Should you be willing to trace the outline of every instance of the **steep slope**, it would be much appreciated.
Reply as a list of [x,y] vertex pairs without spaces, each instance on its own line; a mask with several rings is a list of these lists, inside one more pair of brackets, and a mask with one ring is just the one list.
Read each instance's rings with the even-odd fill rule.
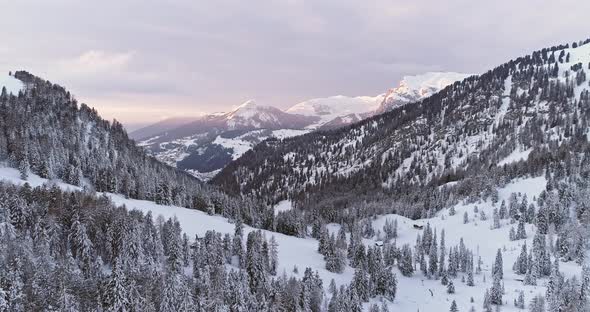
[[228,197],[214,187],[202,184],[199,180],[184,172],[168,166],[147,155],[143,148],[136,146],[134,141],[129,138],[122,125],[118,121],[109,122],[101,118],[95,110],[84,104],[79,105],[72,95],[64,88],[34,76],[24,71],[18,71],[13,76],[27,86],[16,95],[3,93],[0,97],[0,160],[20,170],[23,177],[27,177],[32,172],[44,178],[59,179],[67,183],[102,192],[119,193],[131,198],[151,200],[161,203],[175,203],[176,205],[193,208],[199,206],[201,202],[210,203],[226,203],[216,205],[217,212],[230,217],[245,217],[245,222],[260,223],[265,207],[250,201]]
[[[541,50],[504,64],[479,76],[474,76],[448,86],[441,91],[413,105],[406,105],[339,130],[317,132],[281,141],[271,140],[259,145],[225,168],[212,182],[235,194],[252,194],[270,203],[292,198],[300,208],[315,208],[334,219],[333,212],[355,205],[370,206],[365,210],[394,211],[414,218],[422,216],[430,209],[439,209],[452,203],[458,198],[490,193],[494,186],[516,176],[541,174],[546,167],[559,171],[558,160],[563,159],[573,162],[588,148],[587,134],[590,112],[589,85],[585,73],[590,65],[590,45],[575,43]],[[497,163],[517,150],[530,150],[527,161],[507,164],[498,168]],[[444,190],[437,187],[448,182],[460,182]]]

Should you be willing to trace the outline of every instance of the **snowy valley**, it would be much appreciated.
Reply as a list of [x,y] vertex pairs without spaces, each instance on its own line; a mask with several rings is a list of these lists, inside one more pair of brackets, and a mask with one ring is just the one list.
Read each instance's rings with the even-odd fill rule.
[[503,64],[480,75],[430,73],[404,79],[397,88],[376,97],[333,97],[302,102],[285,111],[249,101],[229,112],[203,116],[195,120],[172,120],[138,132],[138,145],[119,122],[103,120],[95,109],[79,102],[65,88],[21,70],[0,80],[5,87],[0,95],[0,311],[232,311],[352,312],[421,311],[482,311],[581,312],[590,311],[590,139],[590,84],[585,74],[590,68],[590,39],[539,50]]

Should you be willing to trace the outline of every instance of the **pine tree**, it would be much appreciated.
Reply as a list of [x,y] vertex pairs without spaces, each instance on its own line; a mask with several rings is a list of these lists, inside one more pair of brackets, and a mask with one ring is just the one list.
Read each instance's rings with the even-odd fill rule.
[[440,245],[439,260],[438,267],[439,265],[439,275],[444,271],[445,263],[446,248],[445,243],[445,229],[441,230],[441,237],[440,241],[441,241]]
[[532,312],[545,312],[545,299],[542,295],[538,295],[534,297],[529,304],[529,311]]
[[20,178],[23,180],[27,180],[29,175],[30,170],[30,166],[28,160],[28,156],[25,154],[20,161],[18,167],[20,174]]
[[509,233],[509,239],[510,241],[514,241],[518,239],[517,238],[516,232],[514,228],[515,227],[511,227]]
[[486,289],[483,302],[483,310],[486,312],[492,312],[492,301],[489,289]]
[[468,273],[467,281],[467,285],[471,287],[474,286],[475,286],[473,274],[474,273],[470,270]]
[[454,294],[455,292],[455,288],[452,280],[451,279],[448,283],[447,288],[447,293],[450,294]]
[[356,268],[351,285],[352,284],[354,288],[356,293],[361,301],[368,301],[370,292],[369,277],[364,267]]
[[499,279],[503,279],[503,263],[501,249],[498,249],[496,257],[495,262],[492,268],[492,275],[494,276],[498,276]]
[[457,312],[459,311],[457,305],[456,301],[454,300],[453,299],[450,309],[451,312]]
[[123,311],[127,311],[130,304],[130,300],[128,292],[127,293],[126,277],[123,271],[122,264],[119,258],[114,266],[113,270],[104,289],[105,293],[104,291],[102,298],[105,311],[111,311],[115,312]]
[[513,266],[515,273],[520,274],[526,274],[529,267],[528,258],[527,248],[526,241],[525,241],[522,247],[520,255],[517,257],[516,261]]
[[497,208],[496,207],[493,211],[493,229],[499,229],[500,227],[500,216],[499,216]]
[[278,263],[278,244],[276,241],[274,236],[272,236],[269,243],[270,247],[270,253],[269,257],[270,261],[269,266],[269,274],[274,275],[278,274],[277,273]]
[[506,219],[507,215],[506,203],[505,200],[502,200],[499,211],[499,218],[502,219]]
[[436,233],[435,231],[433,238],[433,239],[430,245],[429,258],[429,262],[428,269],[429,267],[429,272],[428,272],[430,276],[436,276],[436,275],[438,271],[438,265],[437,260],[438,262],[437,249],[437,242]]
[[401,272],[404,276],[410,276],[412,275],[414,271],[412,253],[411,249],[409,245],[410,244],[405,244],[402,248],[401,252],[401,256],[398,263],[398,266]]
[[179,292],[180,288],[177,284],[179,277],[173,273],[168,275],[165,279],[161,296],[160,307],[159,311],[164,312],[169,312],[180,311],[178,306],[181,300]]
[[524,219],[522,216],[519,220],[516,236],[516,239],[526,239],[527,237],[524,224]]
[[519,294],[518,298],[515,303],[515,306],[520,309],[524,309],[525,308],[525,304],[524,291],[520,291]]
[[78,259],[80,263],[80,267],[85,274],[88,274],[92,267],[94,257],[93,254],[93,245],[88,236],[86,232],[85,226],[79,221],[78,214],[76,214],[70,230],[69,240],[72,248],[72,254],[74,258]]
[[498,305],[502,305],[502,299],[503,293],[501,281],[500,277],[497,273],[496,275],[494,275],[493,283],[492,287],[490,291],[490,303],[493,304]]

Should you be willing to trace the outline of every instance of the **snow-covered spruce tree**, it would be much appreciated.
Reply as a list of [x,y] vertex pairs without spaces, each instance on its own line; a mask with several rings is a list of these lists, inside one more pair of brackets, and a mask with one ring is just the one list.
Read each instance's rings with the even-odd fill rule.
[[507,217],[507,211],[506,204],[505,200],[502,200],[499,211],[499,218],[502,219],[506,219]]
[[503,263],[501,249],[498,249],[495,260],[494,264],[492,267],[492,276],[496,277],[496,275],[499,279],[503,279]]
[[398,262],[398,266],[400,270],[401,273],[405,276],[410,276],[413,274],[414,270],[412,253],[411,248],[409,244],[405,244],[402,248],[401,252],[401,256]]
[[519,221],[516,234],[516,239],[518,240],[527,238],[527,235],[525,229],[525,222],[524,217],[520,217]]
[[468,273],[467,282],[467,286],[475,286],[475,284],[473,275],[473,271],[471,269]]
[[528,259],[528,255],[526,241],[525,241],[521,249],[521,252],[513,265],[513,271],[518,274],[526,274],[528,269],[533,265],[529,263]]
[[502,305],[503,303],[502,299],[503,297],[503,289],[500,276],[497,274],[493,276],[493,282],[492,287],[490,290],[490,303],[493,304],[498,305]]
[[457,312],[459,311],[457,305],[456,301],[454,300],[453,300],[449,311],[452,312]]
[[435,229],[432,241],[430,244],[429,259],[428,266],[429,272],[428,270],[429,276],[436,278],[436,276],[438,272],[438,267],[437,238],[436,231]]
[[487,288],[484,295],[483,305],[482,307],[484,312],[492,312],[492,301],[489,288],[488,290]]
[[545,312],[545,297],[542,295],[536,295],[538,296],[533,297],[529,304],[529,312]]
[[522,291],[520,291],[517,299],[515,299],[515,307],[519,308],[520,309],[524,309],[525,307],[525,303],[524,292]]
[[447,293],[450,294],[454,294],[455,292],[455,287],[452,280],[451,279],[448,283],[447,288]]
[[500,222],[500,217],[497,208],[494,208],[493,213],[493,223],[492,228],[495,229],[499,229],[501,227]]

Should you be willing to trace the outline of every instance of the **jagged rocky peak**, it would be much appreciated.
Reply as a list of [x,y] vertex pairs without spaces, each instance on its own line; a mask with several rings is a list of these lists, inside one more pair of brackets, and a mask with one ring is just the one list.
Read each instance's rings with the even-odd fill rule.
[[397,87],[389,89],[383,98],[381,104],[377,110],[377,113],[382,113],[390,110],[396,107],[421,100],[434,94],[457,81],[460,81],[472,75],[469,74],[459,73],[455,72],[426,72],[428,73],[410,76],[404,76]]

